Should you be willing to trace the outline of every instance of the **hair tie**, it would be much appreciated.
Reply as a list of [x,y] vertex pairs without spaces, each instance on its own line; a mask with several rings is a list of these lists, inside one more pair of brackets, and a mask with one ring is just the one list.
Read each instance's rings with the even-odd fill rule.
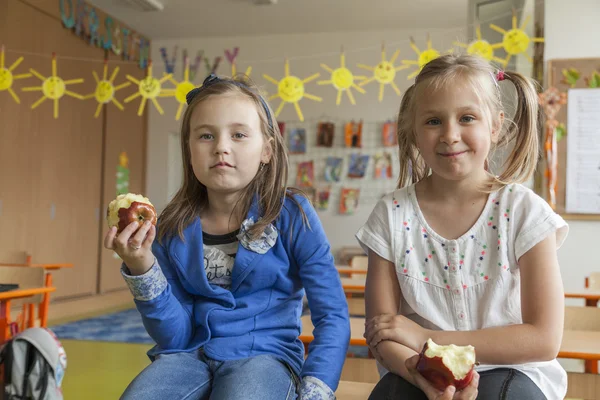
[[496,75],[496,80],[499,82],[504,80],[505,79],[505,75],[504,71],[500,70],[499,69]]
[[[202,86],[193,89],[187,93],[186,98],[186,103],[189,105],[199,92],[200,92],[204,89],[216,83],[224,81],[215,74],[212,73],[206,77],[202,85]],[[266,103],[262,96],[259,94],[257,94],[260,100],[266,114],[268,121],[269,126],[272,130],[274,128],[270,112]],[[255,91],[243,83],[233,80],[228,81],[238,86],[252,92],[256,92]]]

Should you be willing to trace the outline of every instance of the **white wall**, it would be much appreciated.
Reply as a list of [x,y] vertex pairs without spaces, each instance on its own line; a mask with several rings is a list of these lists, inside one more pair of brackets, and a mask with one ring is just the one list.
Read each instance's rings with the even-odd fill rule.
[[[181,49],[186,47],[193,56],[198,49],[202,49],[210,56],[222,55],[225,48],[240,47],[239,69],[244,70],[248,64],[253,67],[252,77],[270,93],[274,93],[274,86],[261,78],[263,72],[278,79],[283,76],[283,55],[291,58],[291,73],[304,78],[318,71],[325,80],[327,73],[318,65],[323,62],[332,67],[338,66],[340,45],[345,45],[348,64],[357,75],[360,71],[355,63],[376,64],[380,56],[379,45],[383,39],[388,43],[388,58],[398,47],[402,50],[399,59],[415,59],[406,39],[409,34],[414,35],[420,48],[424,48],[425,32],[363,32],[210,39],[186,39],[171,41],[153,41],[154,74],[160,75],[164,70],[158,48],[165,46],[170,52],[174,45],[179,45],[180,51],[174,78],[181,80]],[[600,43],[596,38],[600,37],[600,0],[545,0],[545,59],[577,57],[600,57]],[[150,113],[148,152],[147,194],[161,210],[179,184],[180,172],[177,135],[180,126],[174,120],[176,105],[173,99],[160,99],[166,114],[161,117],[154,109]],[[307,92],[324,97],[323,103],[316,103],[305,99],[300,103],[305,116],[314,118],[331,117],[341,120],[360,118],[370,121],[382,121],[395,115],[400,101],[387,86],[383,104],[377,101],[377,92],[374,84],[367,85],[367,95],[357,95],[357,106],[349,106],[345,100],[342,107],[336,107],[333,88],[308,83]],[[600,236],[600,222],[568,221],[572,230],[559,255],[565,288],[573,290],[583,287],[584,278],[589,272],[600,269],[600,263],[592,252],[597,246],[595,238]],[[334,249],[346,244],[355,245],[354,234],[367,217],[373,205],[362,204],[360,212],[352,217],[339,216],[334,212],[323,213],[321,217]],[[441,32],[432,34],[434,46],[439,49],[449,49],[456,38],[464,38],[463,30],[452,32]],[[297,120],[292,107],[287,105],[280,118],[285,121]],[[402,90],[407,86],[406,71],[401,71],[395,80]],[[228,74],[229,68],[225,59],[219,72]],[[196,84],[206,73],[205,69],[200,67]],[[314,54],[325,54],[321,57],[313,58]],[[279,102],[273,101],[275,108]]]

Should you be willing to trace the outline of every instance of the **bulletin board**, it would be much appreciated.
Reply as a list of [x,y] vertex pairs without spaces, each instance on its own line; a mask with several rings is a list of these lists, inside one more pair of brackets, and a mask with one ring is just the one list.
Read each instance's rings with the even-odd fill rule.
[[[555,87],[562,92],[567,92],[571,88],[588,88],[594,72],[600,73],[600,58],[576,58],[574,59],[558,59],[549,61],[547,74],[548,78],[548,82],[547,87]],[[566,212],[566,180],[567,158],[567,142],[566,136],[557,142],[557,174],[558,178],[556,192],[556,212],[566,219],[577,220],[600,220],[600,214],[575,214]],[[568,105],[564,104],[560,109],[557,115],[556,119],[567,127],[567,114]],[[563,72],[571,69],[576,70],[580,75],[579,79],[575,79],[575,76],[571,74],[571,78],[570,82]],[[546,182],[544,177],[542,177],[543,183],[541,187],[542,194],[546,195]],[[543,172],[546,163],[542,161],[540,168]],[[568,129],[565,134],[568,135]]]

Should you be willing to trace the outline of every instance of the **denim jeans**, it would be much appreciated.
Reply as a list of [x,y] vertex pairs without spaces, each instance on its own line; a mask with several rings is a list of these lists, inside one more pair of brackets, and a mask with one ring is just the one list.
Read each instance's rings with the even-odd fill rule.
[[[546,400],[546,398],[537,385],[521,372],[513,369],[505,368],[499,368],[491,370],[480,372],[480,379],[478,389],[477,400]],[[387,373],[379,382],[370,395],[369,400],[427,400],[426,395],[418,388],[399,376],[392,373]]]
[[286,365],[273,356],[265,355],[230,361],[218,361],[210,359],[200,350],[189,352],[160,355],[131,382],[120,400],[243,400],[291,400],[296,399],[298,379]]

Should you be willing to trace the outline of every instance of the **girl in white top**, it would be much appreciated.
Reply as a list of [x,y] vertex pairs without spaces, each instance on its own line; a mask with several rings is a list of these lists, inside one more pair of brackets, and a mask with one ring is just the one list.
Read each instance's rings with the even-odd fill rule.
[[[521,184],[532,176],[538,158],[537,93],[530,80],[515,72],[494,72],[491,65],[479,57],[448,55],[434,60],[425,66],[403,98],[398,117],[398,138],[400,153],[400,173],[398,189],[380,200],[366,223],[355,235],[370,257],[366,289],[366,340],[378,361],[382,378],[369,398],[436,399],[563,399],[566,392],[566,374],[556,360],[562,338],[564,305],[562,284],[556,252],[568,232],[567,224],[537,195]],[[451,385],[443,392],[438,391],[415,370],[418,354],[429,337],[437,344],[474,345],[479,365],[471,385],[459,392]],[[490,173],[488,155],[500,144],[513,145],[500,175]],[[506,121],[500,88],[508,80],[516,90],[514,121]]]

